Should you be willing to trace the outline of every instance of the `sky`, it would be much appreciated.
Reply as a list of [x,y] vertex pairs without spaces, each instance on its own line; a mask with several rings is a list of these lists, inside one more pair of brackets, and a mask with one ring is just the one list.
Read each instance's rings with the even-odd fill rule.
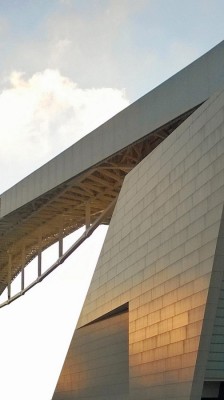
[[[6,0],[0,0],[0,172],[0,194],[118,112],[212,48],[224,38],[224,0]],[[0,362],[1,398],[5,400],[21,399],[26,400],[51,400],[54,390],[100,251],[106,232],[106,227],[99,227],[95,233],[61,266],[42,282],[21,298],[0,310]],[[49,267],[55,256],[55,248],[44,253],[44,267]],[[27,281],[33,277],[35,262],[27,270]],[[64,243],[67,247],[75,241],[74,234]]]

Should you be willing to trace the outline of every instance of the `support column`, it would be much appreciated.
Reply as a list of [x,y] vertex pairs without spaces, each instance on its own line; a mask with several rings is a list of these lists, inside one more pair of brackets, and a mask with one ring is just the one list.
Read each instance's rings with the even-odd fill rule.
[[90,211],[90,203],[88,203],[90,202],[86,203],[86,231],[90,226],[90,214],[91,216]]
[[25,270],[24,272],[25,264],[25,246],[24,244],[22,251],[22,263],[21,278],[21,291],[23,291],[25,286]]
[[11,296],[11,278],[12,262],[12,255],[10,251],[8,254],[8,300],[10,300]]
[[40,228],[38,243],[38,277],[40,277],[42,273],[42,232]]
[[59,259],[63,254],[63,215],[61,218],[59,232],[59,243],[58,241],[59,247]]

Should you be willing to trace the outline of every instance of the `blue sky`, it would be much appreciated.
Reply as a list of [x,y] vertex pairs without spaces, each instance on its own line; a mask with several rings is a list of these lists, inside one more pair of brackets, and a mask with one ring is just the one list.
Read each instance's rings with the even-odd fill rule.
[[162,0],[90,0],[86,1],[68,0],[38,0],[34,1],[22,0],[0,1],[0,17],[4,26],[0,32],[2,37],[1,44],[4,56],[0,62],[2,74],[7,74],[9,70],[19,70],[30,74],[49,68],[59,68],[62,74],[72,79],[83,87],[108,87],[125,88],[131,101],[143,94],[176,71],[208,50],[223,39],[223,20],[224,4],[222,0],[198,0],[194,1]]
[[[1,138],[0,159],[1,180],[0,189],[1,193],[36,168],[57,154],[113,115],[219,43],[224,38],[224,0],[25,0],[0,0],[0,134]],[[0,310],[1,337],[0,346],[0,358],[1,393],[4,400],[22,399],[27,400],[50,400],[70,341],[106,230],[102,228],[64,265],[41,284],[11,305]],[[45,255],[45,262],[49,265],[53,252]]]

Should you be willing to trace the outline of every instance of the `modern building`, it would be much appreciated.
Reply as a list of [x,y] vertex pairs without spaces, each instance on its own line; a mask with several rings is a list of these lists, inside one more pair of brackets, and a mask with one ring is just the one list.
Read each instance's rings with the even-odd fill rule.
[[[11,245],[10,252],[0,254],[2,265],[0,279],[2,290],[8,285],[8,303],[12,300],[10,294],[10,282],[24,267],[34,255],[39,254],[38,273],[39,281],[45,277],[41,272],[41,250],[59,239],[59,264],[63,257],[61,237],[85,223],[87,232],[100,223],[110,223],[108,231],[78,323],[75,331],[52,400],[183,400],[224,399],[224,130],[224,41],[216,47],[133,104],[1,196],[1,211],[0,228],[7,225],[8,231],[4,244],[15,241],[15,230],[9,227],[18,222],[16,235],[20,237],[18,244]],[[23,235],[24,230],[36,233],[28,242]],[[22,278],[20,295],[25,291]],[[63,207],[63,219],[58,213]]]

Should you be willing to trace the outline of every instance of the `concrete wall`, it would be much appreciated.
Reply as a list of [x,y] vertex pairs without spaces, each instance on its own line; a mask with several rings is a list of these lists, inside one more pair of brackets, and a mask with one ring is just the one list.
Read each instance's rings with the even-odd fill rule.
[[224,88],[224,41],[207,53],[144,96],[76,143],[1,195],[0,218],[7,214],[89,168],[137,140],[141,138],[204,101],[216,91]]
[[[125,303],[129,303],[129,400],[168,400],[200,400],[204,381],[208,370],[207,360],[212,340],[213,326],[217,316],[224,267],[223,258],[224,236],[220,229],[220,225],[224,200],[224,91],[208,100],[126,177],[114,213],[102,251],[83,309],[78,326],[83,326]],[[67,359],[79,344],[79,330],[75,332]],[[57,400],[60,393],[60,380],[53,399]],[[68,399],[80,398],[73,395],[68,395]],[[224,375],[222,370],[219,377]]]
[[76,333],[76,345],[72,342],[69,351],[69,355],[65,362],[59,382],[56,391],[55,400],[79,399],[104,400],[128,400],[129,382],[128,353],[128,311],[119,315],[112,316],[96,322],[81,328]]

